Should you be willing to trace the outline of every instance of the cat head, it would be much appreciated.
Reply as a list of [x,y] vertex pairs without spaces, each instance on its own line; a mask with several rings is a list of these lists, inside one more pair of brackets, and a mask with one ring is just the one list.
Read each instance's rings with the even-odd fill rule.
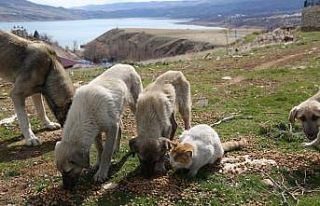
[[186,168],[186,169],[190,167],[192,163],[193,150],[193,146],[190,144],[186,143],[180,144],[182,143],[175,143],[173,148],[170,152],[170,162],[173,168],[178,169]]

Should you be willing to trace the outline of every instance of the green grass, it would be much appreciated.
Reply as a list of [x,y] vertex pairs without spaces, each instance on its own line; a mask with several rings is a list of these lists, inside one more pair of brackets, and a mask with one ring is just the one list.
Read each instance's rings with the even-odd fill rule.
[[[288,154],[305,154],[306,149],[301,146],[304,140],[299,123],[295,128],[298,133],[291,138],[288,133],[288,114],[291,108],[314,94],[319,90],[320,68],[320,59],[315,55],[298,60],[293,66],[289,62],[283,66],[261,70],[247,69],[248,65],[255,62],[263,56],[283,54],[299,52],[315,47],[320,40],[320,32],[307,33],[297,32],[298,42],[285,46],[272,46],[255,50],[254,56],[247,56],[239,60],[227,57],[220,61],[197,59],[193,61],[181,61],[163,64],[135,65],[143,80],[143,84],[147,85],[158,75],[168,70],[182,70],[191,84],[193,102],[202,97],[209,99],[209,107],[201,108],[192,108],[193,124],[205,123],[211,124],[226,116],[236,113],[245,117],[225,122],[215,127],[223,141],[245,137],[249,137],[254,149],[260,151],[266,151],[271,150],[280,152],[284,157]],[[188,178],[185,174],[169,172],[169,179],[180,189],[173,194],[164,187],[162,193],[150,195],[138,193],[126,190],[118,190],[96,194],[100,187],[93,186],[92,177],[83,177],[81,182],[83,187],[79,187],[77,192],[69,194],[68,199],[61,203],[73,203],[77,205],[162,205],[165,201],[170,205],[251,205],[279,205],[283,204],[283,198],[277,189],[266,186],[262,181],[266,176],[259,172],[237,175],[232,177],[218,173],[214,168],[207,167],[200,170],[198,176],[194,178]],[[56,171],[48,170],[43,166],[39,176],[26,172],[34,169],[36,165],[48,164],[50,168],[53,167],[53,153],[54,143],[37,148],[35,152],[22,146],[13,147],[3,146],[22,134],[15,123],[9,126],[0,128],[2,151],[1,155],[13,160],[0,162],[1,181],[12,181],[16,178],[26,176],[23,183],[29,185],[26,190],[31,191],[17,204],[36,198],[48,203],[55,194],[51,194],[51,190],[58,188],[61,183],[61,177]],[[283,176],[285,185],[290,188],[296,187],[296,180],[301,184],[306,181],[304,188],[309,191],[320,188],[320,168],[316,165],[310,163],[304,168],[309,172],[306,178],[303,170],[284,167],[275,168],[270,174],[275,180],[280,180]],[[118,183],[122,186],[135,180],[136,176],[131,175],[138,165],[138,158],[129,158],[120,170],[111,177],[108,181]],[[70,74],[74,82],[82,81],[87,82],[102,73],[106,69],[99,69],[73,70]],[[314,190],[299,197],[299,205],[320,205],[320,193]],[[135,132],[127,130],[124,134],[120,151],[115,155],[114,159],[119,160],[128,150],[128,141]],[[41,129],[40,121],[32,116],[31,123],[34,130]],[[241,81],[232,83],[221,78],[225,76],[241,77]],[[13,157],[23,151],[29,156],[20,160]],[[250,150],[230,153],[231,157],[238,154],[245,155]],[[313,155],[318,156],[318,151],[310,149],[307,158]],[[295,206],[296,202],[290,196],[286,195],[290,204]],[[93,165],[95,158],[95,149],[92,149],[91,160]],[[251,41],[257,34],[247,37],[246,41]],[[305,69],[296,69],[295,65],[304,65]],[[177,135],[181,133],[180,128]]]

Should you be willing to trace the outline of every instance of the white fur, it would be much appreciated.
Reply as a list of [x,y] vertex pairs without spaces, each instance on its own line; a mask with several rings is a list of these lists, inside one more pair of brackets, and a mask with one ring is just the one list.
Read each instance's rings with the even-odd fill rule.
[[[224,150],[223,149],[222,144],[218,135],[210,126],[203,124],[192,127],[190,130],[182,132],[180,137],[180,141],[182,144],[187,143],[193,146],[192,156],[192,162],[187,167],[189,170],[189,175],[193,176],[197,174],[198,170],[202,167],[210,163],[215,163],[217,160],[222,158],[224,154]],[[172,157],[170,157],[170,161],[174,168],[181,168],[182,166],[174,161]]]
[[135,113],[137,101],[139,94],[142,92],[143,88],[141,78],[139,74],[136,71],[133,66],[126,64],[116,64],[107,70],[105,73],[109,78],[113,78],[120,79],[125,83],[129,92],[126,100],[129,105],[132,112]]
[[138,99],[137,109],[136,116],[137,128],[138,138],[151,138],[170,137],[171,129],[170,116],[174,113],[175,103],[175,90],[171,84],[167,84],[160,87],[155,86],[151,89],[146,90],[141,93]]
[[63,162],[70,157],[69,149],[65,149],[62,144],[72,147],[76,147],[78,151],[88,151],[101,132],[107,132],[107,139],[103,148],[101,144],[101,140],[96,141],[96,145],[98,150],[97,166],[100,166],[94,177],[96,181],[102,181],[107,178],[111,160],[118,134],[121,118],[125,103],[130,101],[134,104],[136,93],[141,90],[141,79],[132,66],[119,65],[111,68],[93,80],[88,84],[77,89],[64,127],[62,142],[57,144],[56,150],[60,148],[64,151],[55,151],[58,170],[62,170],[69,165]]
[[[169,70],[158,77],[156,79],[153,83],[160,86],[166,84],[170,84],[174,87],[175,91],[175,96],[176,94],[175,101],[176,109],[178,110],[181,115],[184,122],[184,125],[186,130],[190,129],[191,125],[191,108],[192,104],[191,97],[190,84],[188,80],[186,78],[181,71],[173,71]],[[145,89],[148,90],[148,88]]]

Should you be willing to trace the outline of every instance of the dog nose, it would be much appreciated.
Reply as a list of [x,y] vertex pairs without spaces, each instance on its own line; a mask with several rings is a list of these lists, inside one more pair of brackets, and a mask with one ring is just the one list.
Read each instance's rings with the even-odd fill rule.
[[141,167],[141,173],[145,178],[149,178],[153,176],[152,175],[154,174],[154,168],[153,170],[154,166],[152,165],[148,165],[142,164]]
[[317,135],[317,134],[310,132],[305,132],[306,135],[309,140],[313,140],[316,139]]

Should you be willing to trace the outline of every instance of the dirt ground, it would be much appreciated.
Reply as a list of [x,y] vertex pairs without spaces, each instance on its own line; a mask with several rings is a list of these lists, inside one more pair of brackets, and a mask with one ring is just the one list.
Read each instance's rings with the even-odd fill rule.
[[[281,139],[278,129],[270,131],[269,125],[273,125],[273,121],[287,121],[287,107],[294,105],[290,98],[297,96],[298,90],[307,90],[302,94],[309,95],[314,90],[313,83],[318,76],[314,76],[310,70],[314,71],[318,65],[317,61],[311,66],[307,64],[320,57],[320,49],[317,41],[309,45],[289,46],[285,48],[272,47],[236,57],[228,55],[213,54],[206,58],[201,55],[191,61],[162,64],[150,64],[137,67],[144,81],[148,82],[161,73],[169,69],[178,69],[184,72],[191,82],[193,91],[192,97],[194,102],[203,97],[209,98],[210,107],[203,109],[193,108],[193,124],[214,122],[220,119],[229,112],[224,106],[233,101],[232,109],[240,107],[242,109],[258,106],[264,102],[253,104],[248,100],[260,100],[265,97],[255,90],[261,89],[265,96],[269,95],[278,101],[284,99],[285,103],[281,102],[281,108],[277,105],[267,108],[262,112],[255,108],[252,113],[258,119],[248,120],[237,120],[234,124],[230,123],[223,124],[219,129],[224,137],[232,138],[237,137],[246,138],[249,142],[249,146],[242,150],[227,155],[228,157],[246,155],[258,159],[262,158],[276,160],[278,169],[276,175],[272,171],[252,170],[244,175],[230,174],[223,176],[217,174],[222,165],[210,165],[195,179],[189,179],[184,176],[170,172],[166,175],[154,178],[150,180],[142,178],[134,173],[137,163],[131,159],[120,171],[104,184],[94,184],[92,178],[92,171],[87,171],[76,190],[71,192],[63,190],[61,186],[61,176],[54,165],[53,152],[55,142],[61,139],[61,130],[51,131],[44,131],[35,116],[31,101],[27,101],[27,110],[31,115],[33,129],[43,143],[40,147],[32,148],[23,146],[23,137],[16,121],[11,125],[0,126],[0,205],[14,204],[19,205],[152,205],[203,205],[207,201],[217,201],[221,205],[267,205],[275,201],[274,205],[283,201],[282,192],[296,204],[291,195],[298,198],[309,197],[318,197],[320,185],[318,180],[319,174],[320,153],[316,150],[300,148],[302,139],[294,140]],[[11,85],[0,80],[0,120],[14,114],[12,103],[9,97]],[[128,139],[135,135],[134,117],[127,109],[124,115],[124,134],[123,145],[127,145]],[[260,179],[255,181],[251,180],[258,177],[270,179],[269,174],[279,183],[289,188],[266,188],[260,185]],[[295,88],[276,95],[277,91],[282,89],[283,83],[285,87]],[[298,82],[298,89],[294,85],[286,84],[288,78]],[[117,157],[119,160],[126,152],[128,147],[124,147]],[[86,82],[93,78],[83,79],[86,75],[74,78]],[[114,188],[109,188],[109,182],[116,183]],[[312,82],[312,86],[304,82],[305,78]],[[242,131],[248,124],[255,125]],[[230,76],[231,80],[222,80],[226,76]],[[272,137],[264,138],[269,131]],[[237,198],[244,202],[234,202]],[[115,165],[113,171],[118,171]],[[275,103],[268,100],[268,104]],[[266,131],[260,132],[264,127]],[[48,113],[53,120],[52,114]]]

